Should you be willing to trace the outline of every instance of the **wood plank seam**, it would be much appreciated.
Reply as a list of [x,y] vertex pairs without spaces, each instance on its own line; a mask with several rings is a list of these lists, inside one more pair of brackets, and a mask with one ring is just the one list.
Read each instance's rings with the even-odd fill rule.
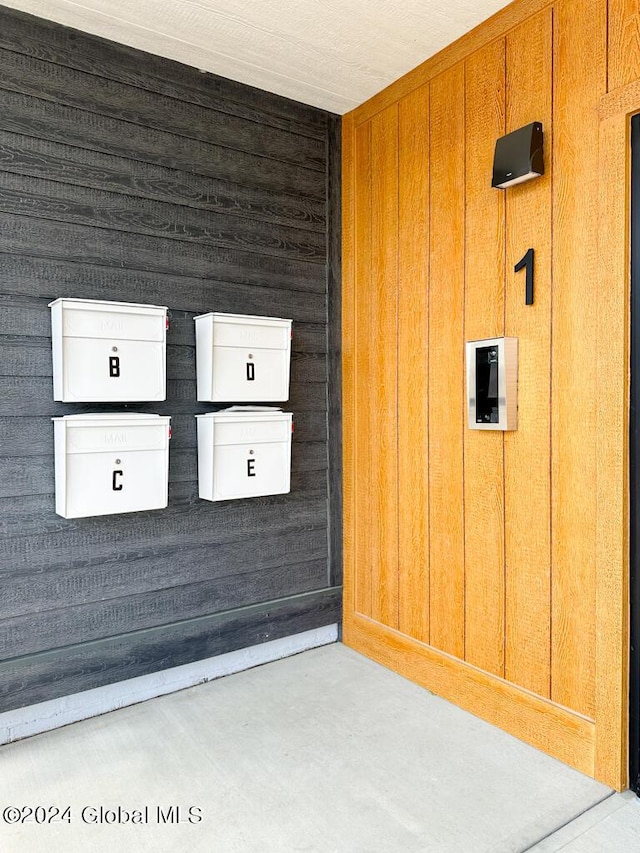
[[323,113],[316,108],[232,81],[153,54],[144,54],[144,67],[140,62],[140,52],[126,45],[104,39],[86,32],[72,31],[52,21],[38,20],[38,28],[33,27],[33,16],[14,10],[3,9],[2,22],[3,48],[19,54],[48,60],[64,67],[95,74],[97,68],[102,75],[117,82],[126,82],[140,88],[200,106],[220,105],[220,111],[258,121],[265,116],[279,127],[301,126],[309,136],[319,139],[323,136]]
[[[170,666],[314,627],[313,621],[338,621],[339,589],[329,583],[327,448],[327,347],[319,339],[327,324],[327,233],[332,233],[328,192],[329,114],[209,76],[201,98],[180,96],[201,76],[167,61],[80,35],[72,45],[66,28],[3,8],[0,12],[3,124],[1,135],[0,296],[3,360],[0,401],[5,439],[2,450],[7,475],[0,490],[2,507],[0,571],[29,593],[29,607],[15,595],[0,612],[4,654],[1,707],[44,700]],[[177,316],[176,338],[169,337],[168,398],[159,406],[177,419],[168,508],[164,512],[66,521],[53,513],[50,416],[72,411],[52,399],[46,302],[60,295],[168,305]],[[221,509],[197,499],[193,412],[208,406],[195,402],[192,315],[211,310],[287,316],[306,325],[292,361],[291,407],[301,415],[303,430],[293,439],[292,495],[228,503]],[[119,636],[121,627],[150,625],[153,638],[143,652],[139,638]],[[219,617],[217,610],[240,602],[263,601],[257,610]],[[313,247],[317,261],[298,263],[292,238]],[[225,93],[241,98],[247,94],[244,108],[214,109]],[[314,586],[322,591],[291,603],[291,595]],[[147,72],[165,75],[155,90]],[[96,56],[117,58],[102,70]],[[72,412],[93,410],[95,404],[77,404]],[[179,574],[170,567],[182,547]],[[273,121],[259,108],[260,103],[277,113]],[[41,649],[37,665],[26,650]],[[17,51],[5,49],[10,39],[19,43]],[[312,131],[296,133],[298,120]],[[81,69],[65,63],[74,54]],[[207,553],[216,570],[207,574]],[[35,580],[48,571],[44,587]],[[256,558],[256,542],[265,550]],[[192,624],[196,611],[204,621]]]
[[[508,604],[507,549],[507,448],[503,436],[502,447],[502,474],[503,540],[503,612],[502,616],[503,634],[502,659],[502,677],[505,677],[507,668]],[[508,263],[508,214],[509,196],[505,193],[503,209],[503,237],[504,247],[503,270],[503,308],[502,329],[504,337],[510,333],[507,327],[507,313]],[[507,132],[507,125],[509,113],[509,93],[507,59],[508,55],[508,39],[506,33],[504,39],[503,69],[504,91],[504,119],[503,134]]]
[[[173,95],[162,91],[157,86],[136,84],[130,84],[150,94],[174,99],[180,103],[212,110],[234,118],[242,118],[259,124],[263,123],[274,129],[291,133],[291,128],[283,126],[283,122],[278,122],[278,116],[272,114],[267,111],[262,111],[261,117],[267,121],[260,121],[258,114],[258,108],[254,108],[257,117],[253,118],[240,114],[244,106],[241,101],[234,101],[229,98],[225,98],[229,105],[226,109],[222,101],[214,107],[208,106],[196,98],[192,100],[184,96]],[[323,137],[321,130],[316,132],[299,125],[295,132],[301,136],[318,141],[322,141]],[[7,53],[14,53],[21,57],[36,58],[33,53],[21,50],[14,46],[3,45],[1,49]],[[47,59],[46,61],[61,68],[88,73],[85,69],[64,62]],[[116,76],[111,76],[109,67],[103,65],[100,76],[115,83],[124,82]],[[205,72],[205,78],[214,78],[218,76],[210,72]],[[232,105],[236,105],[241,109],[234,111]],[[92,36],[88,33],[82,32],[83,37]],[[99,42],[104,40],[100,37],[94,36]],[[225,82],[235,82],[224,77]],[[309,105],[310,110],[315,109]]]
[[[554,565],[553,556],[554,520],[553,511],[549,512],[549,558],[550,576],[549,621],[550,639],[554,634]],[[555,186],[555,170],[553,166],[553,159],[550,155],[551,171],[551,253],[550,275],[551,293],[553,295],[555,245],[554,241],[556,225]],[[556,54],[555,47],[557,36],[557,12],[554,4],[551,11],[552,21],[551,80],[551,111],[552,121],[555,121],[555,83],[556,75],[555,60]],[[554,360],[554,301],[552,297],[550,301],[549,399],[550,411],[554,411],[553,382]],[[553,423],[550,417],[549,422],[549,466],[550,506],[553,507],[554,495],[553,458]],[[550,641],[549,648],[549,697],[553,697],[553,645]]]
[[[466,518],[466,509],[464,484],[465,476],[465,443],[464,439],[466,407],[466,389],[465,372],[463,367],[462,374],[462,403],[460,415],[462,426],[461,440],[462,472],[462,529],[463,533],[462,552],[462,571],[463,579],[462,612],[463,616],[462,627],[463,631],[462,646],[463,659],[467,659],[467,625],[466,618],[467,596],[467,541],[464,535]],[[463,213],[462,228],[463,233],[462,238],[462,318],[463,342],[466,338],[465,331],[467,322],[465,292],[465,276],[467,257],[467,247],[466,243],[467,231],[466,217]],[[467,211],[467,138],[465,132],[462,138],[462,163],[463,211]],[[463,115],[466,119],[467,109],[467,64],[465,60],[462,65],[463,84],[462,89]]]
[[[430,245],[433,226],[432,215],[432,201],[433,197],[432,188],[432,170],[430,161],[432,144],[431,123],[430,119],[432,106],[432,86],[431,81],[427,81],[429,97],[428,144],[427,156],[429,157],[428,192],[429,197],[428,218],[429,225],[428,236]],[[428,258],[427,327],[428,344],[427,387],[431,396],[430,375],[431,347],[431,302],[433,293],[432,282],[432,255],[429,244]],[[431,549],[427,546],[429,581],[429,596],[427,607],[429,611],[428,624],[429,631],[428,636],[429,645],[433,643],[432,632],[432,578]],[[431,478],[428,471],[427,475],[428,507],[428,517],[427,521],[428,543],[431,543],[432,535],[431,504],[432,500]],[[429,405],[427,400],[427,434],[428,438],[427,453],[427,465],[429,465],[431,454],[431,419]]]
[[[395,243],[396,247],[395,266],[396,294],[395,329],[395,338],[394,343],[396,352],[395,365],[395,416],[396,424],[395,439],[396,475],[395,482],[396,498],[395,502],[396,528],[398,535],[396,543],[396,588],[400,594],[401,572],[400,549],[400,540],[402,535],[399,480],[400,462],[400,422],[399,397],[400,367],[399,363],[400,351],[399,342],[400,320],[399,314],[400,288],[400,260],[399,256],[400,214],[400,190],[401,184],[400,175],[401,149],[400,126],[400,103],[398,102],[396,109],[396,164],[395,169],[397,177],[395,206],[396,210],[396,228]],[[398,627],[400,623],[400,609],[401,595],[397,593],[395,603],[395,619],[393,624]]]

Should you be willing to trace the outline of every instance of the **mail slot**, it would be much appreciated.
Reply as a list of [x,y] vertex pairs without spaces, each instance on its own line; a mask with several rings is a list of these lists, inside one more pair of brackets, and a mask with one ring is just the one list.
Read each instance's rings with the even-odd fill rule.
[[292,321],[287,319],[211,312],[195,317],[196,338],[197,396],[199,401],[227,402],[265,402],[286,401],[289,396],[289,388]]
[[160,401],[166,399],[166,307],[128,303],[62,298],[51,303],[54,400],[66,402],[115,402]]
[[124,414],[83,414],[54,418],[56,513],[67,519],[165,508],[168,501],[168,471],[170,420],[168,416],[128,413]]
[[206,500],[216,501],[285,493],[290,492],[292,414],[277,412],[223,412],[197,415],[199,497]]

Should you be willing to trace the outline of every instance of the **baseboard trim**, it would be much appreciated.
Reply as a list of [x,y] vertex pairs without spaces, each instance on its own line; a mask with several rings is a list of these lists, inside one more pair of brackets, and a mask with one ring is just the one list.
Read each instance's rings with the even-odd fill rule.
[[338,638],[338,624],[333,624],[283,638],[168,669],[13,710],[0,713],[0,744],[5,744],[164,695],[318,647],[336,642]]
[[594,778],[594,757],[595,725],[593,721],[571,710],[416,640],[360,614],[345,614],[343,643],[348,646],[486,721]]

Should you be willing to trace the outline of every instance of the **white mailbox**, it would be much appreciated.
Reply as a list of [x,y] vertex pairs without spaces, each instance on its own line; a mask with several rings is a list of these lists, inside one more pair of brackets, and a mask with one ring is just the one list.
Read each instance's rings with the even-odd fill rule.
[[290,491],[292,417],[291,413],[273,412],[223,412],[197,415],[199,497],[206,500],[216,501],[285,493]]
[[66,518],[86,517],[164,508],[168,501],[168,469],[170,426],[170,417],[150,414],[82,414],[54,418],[56,513]]
[[62,298],[51,303],[54,400],[66,402],[109,402],[160,401],[166,399],[166,342],[167,308],[141,304]]
[[196,335],[197,399],[201,401],[226,402],[261,402],[286,401],[289,397],[290,356],[291,350],[292,320],[246,315],[227,314],[214,312],[195,317]]

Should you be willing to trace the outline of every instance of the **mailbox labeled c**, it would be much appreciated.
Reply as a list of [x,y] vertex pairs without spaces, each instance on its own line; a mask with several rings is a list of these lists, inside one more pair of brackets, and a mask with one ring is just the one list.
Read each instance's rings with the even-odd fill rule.
[[123,488],[123,484],[116,479],[123,476],[123,470],[114,470],[112,477],[112,491],[121,491]]

